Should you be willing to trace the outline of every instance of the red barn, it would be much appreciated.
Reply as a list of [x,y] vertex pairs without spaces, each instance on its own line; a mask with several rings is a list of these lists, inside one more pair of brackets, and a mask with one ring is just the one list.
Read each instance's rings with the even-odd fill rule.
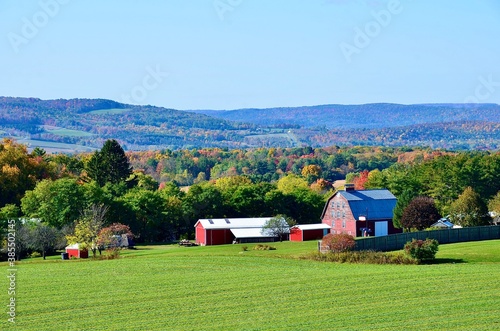
[[339,191],[329,198],[322,213],[322,223],[331,226],[331,233],[346,233],[355,236],[380,236],[402,232],[402,230],[394,228],[392,220],[393,218],[393,210],[397,201],[396,197],[386,189],[364,190],[355,190],[352,185],[346,184],[344,191]]
[[70,245],[65,248],[66,252],[67,254],[68,252],[68,258],[74,257],[77,258],[88,258],[88,250],[84,249],[81,249],[79,244],[78,243],[76,244]]
[[330,228],[329,224],[322,223],[317,224],[313,224],[297,225],[290,229],[290,241],[301,241],[316,240],[321,239],[329,232]]
[[253,242],[272,242],[277,240],[277,238],[261,233],[262,228],[271,217],[266,218],[250,218],[202,219],[198,220],[195,225],[195,242],[199,245],[213,245],[230,244],[234,242],[242,243]]

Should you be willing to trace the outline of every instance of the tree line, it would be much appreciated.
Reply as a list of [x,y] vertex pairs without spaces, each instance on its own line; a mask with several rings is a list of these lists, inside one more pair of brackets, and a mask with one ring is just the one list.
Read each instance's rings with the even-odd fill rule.
[[[105,207],[98,229],[118,223],[127,226],[138,242],[166,242],[194,236],[194,223],[201,218],[262,217],[283,214],[302,224],[319,222],[324,203],[335,190],[332,185],[333,180],[345,178],[359,189],[370,188],[388,188],[398,199],[395,214],[395,226],[409,229],[425,227],[438,216],[450,215],[453,221],[464,226],[490,223],[488,211],[500,213],[500,154],[488,152],[448,152],[425,149],[365,147],[342,148],[335,146],[321,149],[305,148],[262,148],[247,150],[226,150],[217,148],[194,150],[135,152],[126,153],[116,140],[107,140],[101,149],[92,153],[72,155],[56,154],[50,155],[38,147],[29,152],[26,146],[5,139],[0,145],[0,220],[4,230],[9,219],[16,219],[20,238],[24,237],[38,238],[31,248],[20,248],[20,252],[47,251],[46,242],[50,241],[52,249],[60,248],[68,238],[74,238],[77,232],[85,234],[91,243],[95,242],[99,231],[95,230],[91,235],[82,230],[82,225],[96,219],[88,216],[99,206]],[[413,214],[421,218],[426,204],[430,203],[436,209],[416,223],[405,223],[404,211],[417,198]],[[51,240],[41,240],[39,232]]]

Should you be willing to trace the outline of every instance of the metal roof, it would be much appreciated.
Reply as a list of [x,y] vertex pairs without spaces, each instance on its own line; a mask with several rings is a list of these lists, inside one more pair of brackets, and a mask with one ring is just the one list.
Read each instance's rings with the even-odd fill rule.
[[435,223],[430,226],[433,227],[440,227],[449,228],[453,228],[454,224],[449,221],[448,219],[444,218],[439,220]]
[[237,239],[244,238],[273,238],[274,236],[267,234],[263,234],[261,228],[245,228],[235,229],[231,228],[230,231],[234,234],[235,238],[239,238]]
[[[358,220],[360,216],[364,216],[369,220],[393,219],[393,210],[397,201],[396,197],[387,189],[379,189],[377,190],[364,190],[342,191],[336,192],[346,199],[355,219]],[[327,202],[329,203],[333,197]]]
[[208,219],[199,219],[195,225],[195,228],[200,222],[204,229],[228,229],[251,228],[262,228],[266,222],[270,220],[273,217],[265,217],[261,218],[232,218]]
[[317,224],[309,224],[297,225],[293,227],[300,229],[301,230],[309,230],[324,229],[328,229],[332,228],[327,224],[323,223],[319,223]]
[[391,200],[396,198],[389,190],[385,189],[379,189],[375,190],[364,190],[342,191],[337,192],[349,201],[358,201],[363,200],[361,201],[380,200]]

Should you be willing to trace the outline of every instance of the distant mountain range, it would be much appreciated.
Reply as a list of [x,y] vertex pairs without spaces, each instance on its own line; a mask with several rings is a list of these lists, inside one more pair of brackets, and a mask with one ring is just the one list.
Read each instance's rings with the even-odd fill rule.
[[378,104],[352,105],[327,105],[261,109],[242,109],[225,111],[213,110],[194,110],[193,112],[232,121],[247,122],[263,126],[274,125],[298,125],[305,128],[324,127],[331,129],[375,129],[437,123],[468,121],[500,122],[500,106],[496,104],[422,104],[408,105],[380,103]]
[[395,104],[331,105],[260,109],[244,109],[224,111],[216,110],[204,110],[184,111],[151,106],[135,106],[102,99],[70,99],[44,100],[33,98],[0,97],[0,136],[12,137],[32,147],[38,146],[50,151],[72,152],[77,151],[89,151],[101,147],[104,141],[111,138],[119,140],[125,149],[133,150],[214,147],[232,148],[314,146],[342,145],[425,146],[453,149],[500,149],[500,106],[495,104],[428,104],[406,105]]

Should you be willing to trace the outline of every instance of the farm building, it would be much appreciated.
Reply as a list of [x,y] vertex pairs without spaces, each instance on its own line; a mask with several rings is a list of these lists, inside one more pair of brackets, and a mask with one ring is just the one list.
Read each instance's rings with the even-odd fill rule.
[[326,203],[321,217],[323,222],[331,227],[331,233],[346,233],[355,236],[380,236],[402,232],[394,227],[392,221],[393,217],[393,210],[397,201],[396,197],[386,189],[362,190],[355,190],[353,185],[345,184],[345,190],[336,192]]
[[290,241],[302,241],[315,240],[322,239],[325,235],[329,233],[330,227],[328,224],[322,223],[317,224],[312,224],[296,225],[290,229]]
[[442,218],[430,226],[434,228],[441,228],[445,229],[456,228],[457,226],[450,222],[448,218]]
[[88,258],[88,250],[84,249],[81,249],[79,244],[78,243],[76,244],[70,245],[65,248],[66,253],[68,254],[68,258],[74,257],[77,258]]
[[266,218],[249,218],[201,219],[196,222],[195,227],[195,242],[199,245],[213,245],[230,244],[234,242],[242,243],[257,242],[272,242],[277,240],[278,238],[266,234],[262,234],[262,228],[271,217]]

